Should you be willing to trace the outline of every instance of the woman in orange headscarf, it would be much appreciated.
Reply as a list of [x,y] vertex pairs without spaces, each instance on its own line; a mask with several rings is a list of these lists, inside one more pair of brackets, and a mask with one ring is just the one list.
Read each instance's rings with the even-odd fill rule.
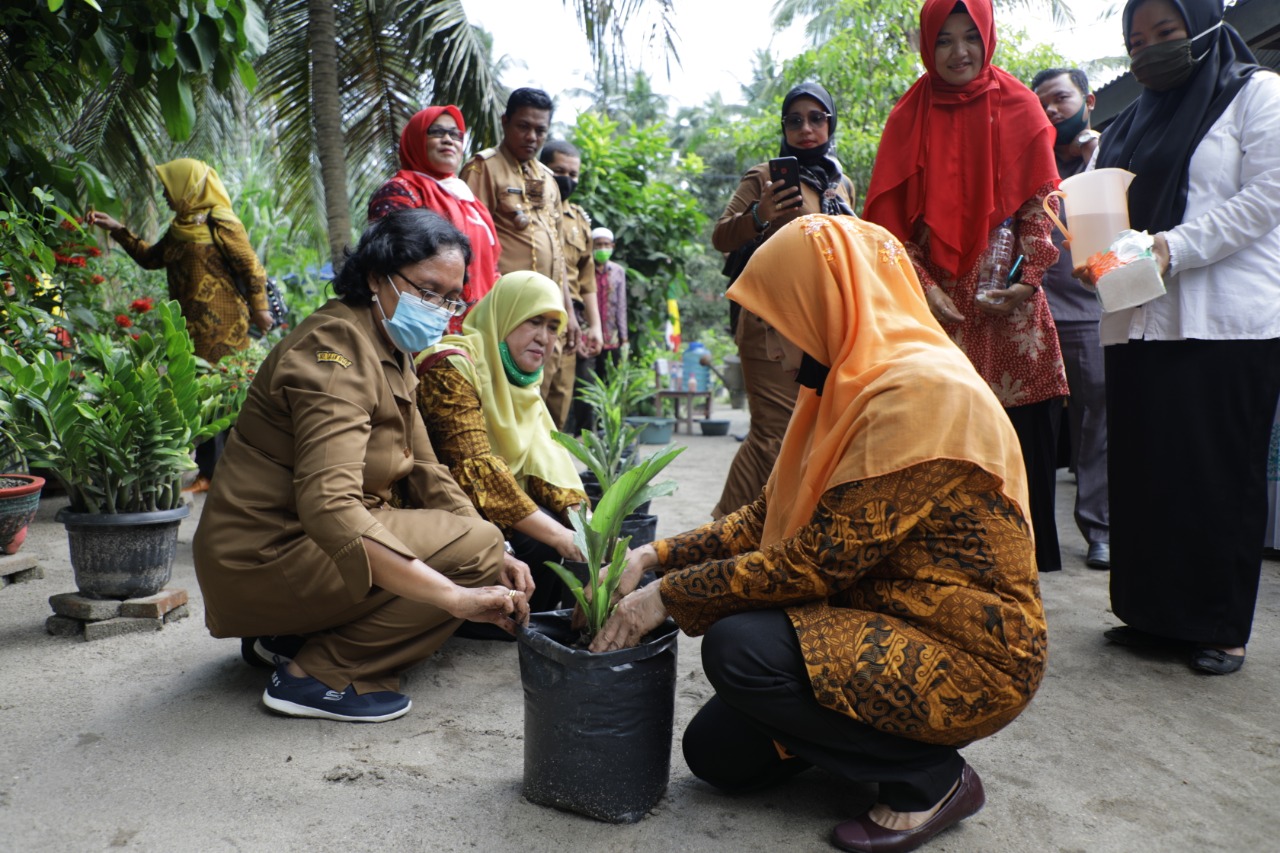
[[[373,222],[396,208],[427,208],[439,213],[466,234],[472,246],[472,259],[462,297],[470,310],[492,287],[499,275],[497,263],[501,248],[490,212],[456,174],[462,158],[466,127],[462,113],[455,105],[428,107],[415,114],[402,130],[399,153],[401,169],[371,197],[368,208],[368,221]],[[465,313],[450,320],[449,333],[460,334]]]
[[849,781],[879,783],[878,805],[835,829],[835,843],[847,850],[910,849],[983,806],[982,782],[960,757],[958,747],[999,730],[1022,711],[1038,687],[1046,660],[1047,638],[1026,511],[1026,485],[1016,436],[994,395],[932,317],[906,251],[885,229],[847,217],[807,215],[785,226],[758,250],[727,295],[763,319],[784,366],[803,385],[773,473],[760,500],[711,524],[632,551],[623,588],[633,588],[642,570],[655,569],[662,581],[626,594],[591,647],[597,651],[630,646],[669,615],[690,635],[703,634],[703,666],[717,694],[691,722],[684,736],[684,755],[695,775],[727,791],[755,788],[817,764]]
[[[894,106],[881,139],[862,217],[884,226],[907,247],[933,314],[969,358],[1005,408],[1017,432],[1026,464],[1039,571],[1061,569],[1054,513],[1057,450],[1053,414],[1068,390],[1057,334],[1040,282],[1059,254],[1051,241],[1052,225],[1041,206],[1045,196],[1059,183],[1053,150],[1055,133],[1036,97],[1019,79],[990,64],[997,39],[990,0],[926,0],[920,14],[922,58],[927,71]],[[1013,234],[1010,262],[1023,256],[1014,280],[977,299],[990,239],[1007,219]]]

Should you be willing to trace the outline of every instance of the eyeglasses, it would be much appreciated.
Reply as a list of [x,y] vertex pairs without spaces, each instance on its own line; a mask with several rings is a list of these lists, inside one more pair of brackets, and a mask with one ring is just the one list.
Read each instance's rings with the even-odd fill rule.
[[426,288],[416,285],[401,274],[397,272],[392,274],[399,277],[417,293],[413,294],[397,290],[403,297],[414,297],[420,300],[425,305],[443,310],[456,317],[462,316],[466,311],[468,306],[465,301],[449,299]]
[[426,135],[431,138],[440,139],[447,137],[459,143],[463,142],[464,138],[463,132],[455,128],[449,128],[441,126],[432,126],[426,131]]
[[801,130],[806,123],[812,127],[827,126],[831,115],[825,112],[814,110],[809,112],[807,116],[797,113],[790,113],[783,118],[783,125],[788,130]]

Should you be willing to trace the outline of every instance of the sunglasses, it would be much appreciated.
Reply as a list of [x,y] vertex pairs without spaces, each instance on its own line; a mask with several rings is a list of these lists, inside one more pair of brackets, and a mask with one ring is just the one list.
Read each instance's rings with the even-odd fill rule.
[[448,128],[441,126],[432,126],[426,131],[426,135],[431,138],[440,139],[447,137],[457,142],[461,143],[464,139],[464,133],[455,128]]
[[812,127],[821,127],[827,125],[831,117],[830,113],[814,110],[809,112],[806,116],[799,113],[790,113],[783,118],[783,125],[788,130],[801,130],[807,124]]

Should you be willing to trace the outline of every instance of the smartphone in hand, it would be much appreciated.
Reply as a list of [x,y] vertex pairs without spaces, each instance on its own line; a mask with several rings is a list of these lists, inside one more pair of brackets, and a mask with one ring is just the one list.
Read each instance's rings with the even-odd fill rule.
[[793,156],[786,156],[769,160],[770,179],[775,185],[780,184],[786,187],[799,189],[799,171],[797,158]]

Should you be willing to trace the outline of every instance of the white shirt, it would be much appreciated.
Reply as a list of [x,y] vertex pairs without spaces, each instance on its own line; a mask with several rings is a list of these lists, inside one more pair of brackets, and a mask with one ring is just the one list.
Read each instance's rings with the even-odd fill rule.
[[1182,224],[1165,233],[1170,249],[1170,267],[1164,276],[1167,294],[1138,307],[1104,314],[1099,328],[1103,345],[1123,343],[1131,339],[1156,340],[1223,340],[1280,338],[1280,75],[1265,70],[1255,72],[1194,150],[1189,164],[1187,204]]

